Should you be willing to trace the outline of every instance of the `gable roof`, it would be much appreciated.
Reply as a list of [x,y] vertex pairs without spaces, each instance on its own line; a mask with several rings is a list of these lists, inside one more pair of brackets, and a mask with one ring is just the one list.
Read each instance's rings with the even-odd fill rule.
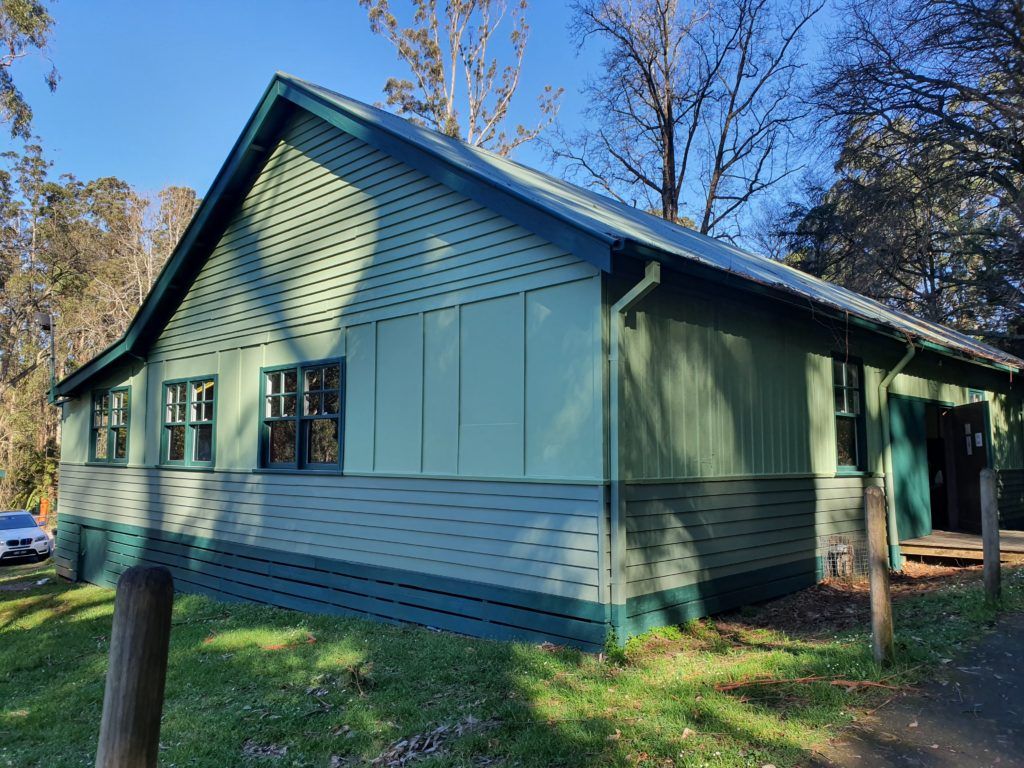
[[1008,370],[1024,370],[1023,360],[946,327],[917,318],[773,260],[756,255],[460,141],[413,124],[400,117],[291,76],[276,73],[197,212],[123,337],[56,385],[58,395],[70,395],[80,390],[93,376],[128,358],[140,358],[173,314],[280,135],[283,124],[296,110],[305,110],[494,210],[607,272],[612,272],[613,254],[657,260],[676,270],[701,267],[744,284],[764,289],[777,298],[823,308],[886,335],[904,338],[936,351]]

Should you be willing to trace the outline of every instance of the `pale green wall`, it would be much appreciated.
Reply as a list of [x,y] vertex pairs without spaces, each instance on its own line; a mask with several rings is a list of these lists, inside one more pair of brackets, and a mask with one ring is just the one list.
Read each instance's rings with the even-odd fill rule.
[[[313,117],[294,118],[182,303],[133,376],[130,464],[159,465],[162,381],[217,374],[216,468],[249,470],[257,466],[260,367],[339,357],[346,357],[344,470],[349,473],[581,480],[602,479],[601,280],[595,268],[382,153]],[[87,396],[66,407],[65,461],[85,461]]]
[[433,312],[351,328],[348,359],[349,397],[346,461],[349,470],[490,477],[601,478],[599,279],[593,278]]

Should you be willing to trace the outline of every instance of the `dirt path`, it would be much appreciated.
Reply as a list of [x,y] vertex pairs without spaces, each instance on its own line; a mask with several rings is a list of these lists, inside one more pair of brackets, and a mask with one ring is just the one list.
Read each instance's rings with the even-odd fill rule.
[[821,768],[871,768],[884,766],[942,768],[970,768],[1024,766],[1024,614],[1003,618],[994,632],[986,637],[966,656],[952,661],[932,682],[921,687],[918,692],[895,700],[872,714],[862,715],[846,736],[822,749],[815,765]]

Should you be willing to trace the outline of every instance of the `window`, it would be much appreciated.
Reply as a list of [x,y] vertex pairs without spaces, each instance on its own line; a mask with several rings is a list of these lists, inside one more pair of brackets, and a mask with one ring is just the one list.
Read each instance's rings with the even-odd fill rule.
[[90,451],[92,461],[111,463],[127,463],[128,453],[130,394],[128,386],[93,393],[92,400]]
[[206,467],[214,465],[214,444],[216,377],[209,376],[188,380],[165,382],[163,403],[164,419],[161,440],[161,464],[191,467]]
[[985,396],[985,392],[980,390],[974,389],[968,389],[968,403],[984,402],[986,398]]
[[846,361],[833,360],[833,387],[836,430],[837,464],[841,471],[857,471],[866,469],[866,430],[863,404],[862,369],[859,363]]
[[261,434],[261,466],[273,468],[322,469],[340,469],[342,428],[342,364],[338,362],[322,362],[264,370],[262,383],[263,419]]

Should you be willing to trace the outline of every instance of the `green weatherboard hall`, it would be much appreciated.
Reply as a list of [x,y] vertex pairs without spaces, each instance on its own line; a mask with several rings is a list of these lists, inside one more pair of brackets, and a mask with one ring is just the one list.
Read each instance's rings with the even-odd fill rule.
[[354,614],[500,638],[542,639],[594,648],[614,629],[618,637],[806,587],[820,576],[832,545],[862,537],[862,493],[869,484],[886,488],[893,558],[901,541],[933,530],[977,530],[977,470],[986,465],[999,470],[1003,526],[1024,526],[1023,361],[948,330],[464,144],[307,82],[276,75],[179,245],[123,339],[58,384],[63,430],[57,565],[66,578],[111,585],[123,569],[140,561],[167,565],[180,589],[319,612]]

